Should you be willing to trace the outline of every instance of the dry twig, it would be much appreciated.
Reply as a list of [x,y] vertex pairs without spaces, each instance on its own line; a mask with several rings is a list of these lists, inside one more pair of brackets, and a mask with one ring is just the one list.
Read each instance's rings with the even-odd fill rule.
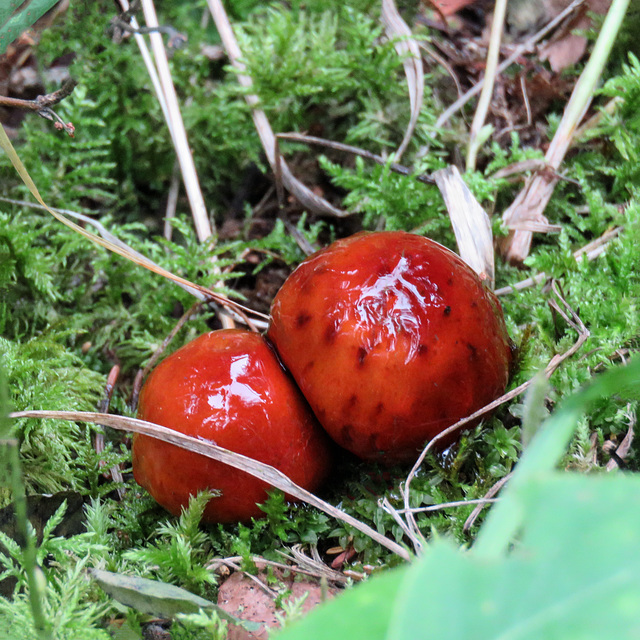
[[399,55],[403,57],[403,64],[408,85],[411,111],[410,121],[401,144],[396,153],[395,159],[399,160],[406,149],[414,132],[422,106],[424,90],[424,74],[420,49],[409,27],[402,18],[393,0],[382,0],[381,18],[387,34],[390,38],[403,38],[396,41],[394,46]]
[[[545,160],[548,167],[528,178],[523,189],[503,215],[504,225],[510,228],[516,223],[523,220],[549,224],[543,213],[552,195],[558,180],[557,172],[574,138],[575,132],[591,103],[595,89],[614,41],[626,12],[630,0],[613,0],[589,60],[575,86],[570,99],[565,108],[562,119],[545,156]],[[501,251],[507,261],[519,265],[529,255],[532,239],[532,231],[515,229],[501,243]]]
[[0,96],[0,107],[9,107],[35,111],[42,117],[54,121],[57,129],[63,129],[72,137],[74,136],[75,128],[72,123],[66,123],[50,108],[59,103],[65,98],[69,96],[77,85],[76,81],[72,79],[67,79],[59,89],[49,94],[37,96],[34,100],[28,100],[15,98],[4,96]]
[[463,531],[468,532],[473,525],[487,502],[492,501],[494,496],[499,492],[502,487],[506,484],[513,474],[513,472],[511,472],[496,482],[487,492],[484,497],[485,504],[481,501],[468,517],[463,526]]
[[[401,490],[404,500],[405,518],[408,526],[413,533],[410,539],[420,541],[416,546],[414,541],[414,549],[418,554],[422,549],[422,543],[423,537],[410,510],[410,486],[412,481],[427,455],[436,445],[450,436],[458,432],[467,424],[491,412],[499,406],[522,394],[535,381],[534,377],[470,415],[460,420],[436,436],[426,445],[410,472]],[[580,318],[565,300],[557,285],[554,281],[551,288],[557,299],[550,299],[548,304],[579,334],[576,341],[565,353],[554,355],[543,371],[548,379],[557,369],[563,361],[575,354],[589,337],[590,333]]]
[[69,420],[105,425],[123,431],[138,433],[152,437],[207,457],[245,472],[261,480],[351,526],[407,561],[412,558],[408,550],[355,518],[321,499],[296,484],[278,469],[266,464],[215,445],[211,442],[198,439],[159,425],[138,419],[93,412],[61,411],[21,411],[10,414],[10,418],[35,418]]
[[[307,187],[294,176],[286,163],[277,154],[276,138],[264,111],[258,108],[259,98],[254,94],[245,94],[245,100],[252,110],[252,116],[266,155],[270,165],[276,175],[281,172],[283,185],[296,197],[303,207],[318,214],[339,217],[343,217],[348,214],[333,206],[323,198],[317,195]],[[238,80],[243,87],[250,88],[254,85],[251,77],[247,75],[245,66],[241,61],[242,55],[229,20],[221,0],[206,0],[229,59],[234,67],[239,71]]]

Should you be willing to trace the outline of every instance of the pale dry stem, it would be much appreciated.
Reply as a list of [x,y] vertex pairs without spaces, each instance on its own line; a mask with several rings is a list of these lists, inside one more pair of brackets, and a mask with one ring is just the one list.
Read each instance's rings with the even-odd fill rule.
[[[405,520],[408,527],[412,532],[410,538],[414,544],[415,553],[420,553],[424,545],[424,539],[418,527],[410,506],[410,485],[417,472],[423,463],[428,453],[440,442],[457,433],[467,424],[491,412],[498,407],[523,393],[535,381],[534,377],[468,416],[460,420],[433,438],[424,448],[400,489],[401,495],[403,496]],[[555,372],[562,362],[575,354],[589,337],[590,333],[580,318],[563,297],[555,280],[552,284],[552,290],[557,299],[549,299],[549,305],[579,334],[576,342],[565,352],[554,356],[543,370],[547,379]]]
[[[330,215],[336,217],[343,217],[348,214],[332,205],[323,198],[314,193],[294,176],[286,163],[279,159],[276,149],[276,138],[266,115],[264,111],[258,107],[259,99],[255,94],[246,94],[245,99],[252,111],[252,117],[266,155],[270,165],[275,173],[281,171],[283,185],[295,196],[302,206],[315,213],[322,215]],[[208,7],[214,20],[228,57],[232,64],[238,71],[238,81],[244,87],[249,89],[254,85],[251,77],[247,75],[245,66],[241,61],[242,55],[231,25],[221,0],[207,0]]]
[[248,457],[159,425],[138,419],[93,412],[59,411],[22,411],[9,414],[13,418],[36,418],[78,421],[96,424],[102,424],[118,430],[143,434],[169,443],[212,459],[245,472],[261,480],[349,525],[407,561],[411,560],[411,555],[406,548],[376,531],[369,526],[321,499],[296,484],[278,469]]

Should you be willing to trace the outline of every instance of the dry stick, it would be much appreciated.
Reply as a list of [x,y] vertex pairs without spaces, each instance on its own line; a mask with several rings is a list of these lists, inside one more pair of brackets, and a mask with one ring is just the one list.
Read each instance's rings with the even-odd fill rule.
[[[209,238],[212,234],[212,229],[189,146],[186,133],[170,71],[162,35],[156,31],[149,35],[162,89],[167,105],[167,111],[172,124],[174,146],[177,154],[198,237],[201,242]],[[147,26],[155,29],[159,26],[153,0],[141,0]]]
[[388,166],[389,170],[404,176],[412,176],[419,181],[428,184],[435,184],[435,179],[431,176],[423,174],[413,176],[414,170],[394,162],[389,163],[387,158],[354,146],[317,137],[294,132],[278,133],[276,137],[279,140],[286,140],[324,147],[352,154],[372,161],[383,166]]
[[[574,257],[577,261],[583,254],[589,261],[593,260],[602,254],[610,243],[624,230],[624,227],[620,226],[606,232],[601,236],[574,252]],[[541,273],[514,284],[503,287],[495,291],[496,295],[500,296],[512,293],[535,285],[545,281],[548,277],[546,273]]]
[[164,238],[171,241],[173,228],[171,222],[174,217],[176,212],[179,193],[180,182],[179,177],[179,164],[177,160],[174,163],[165,212],[164,231]]
[[[512,54],[508,57],[497,67],[496,72],[498,74],[502,73],[522,55],[527,52],[557,26],[568,16],[580,6],[584,3],[585,0],[574,0],[570,5],[544,27],[521,45],[517,47]],[[434,128],[437,130],[443,127],[453,115],[465,105],[469,100],[480,92],[484,86],[485,78],[483,78],[450,106],[438,117]]]
[[[244,87],[250,89],[253,85],[251,77],[246,74],[246,67],[241,61],[241,52],[221,0],[206,0],[227,54],[232,64],[238,71],[238,81]],[[316,213],[340,217],[345,217],[347,213],[333,206],[323,198],[318,196],[293,176],[287,164],[282,162],[281,170],[283,184],[297,199],[304,207]],[[258,108],[259,98],[254,94],[245,94],[245,100],[252,110],[252,117],[271,168],[276,172],[278,164],[275,136],[264,111]]]
[[[421,453],[406,479],[404,489],[401,490],[404,495],[404,506],[408,526],[415,532],[418,539],[423,537],[410,510],[409,498],[411,482],[427,455],[440,441],[457,432],[466,424],[492,411],[499,406],[511,400],[524,392],[534,382],[535,376],[527,381],[470,415],[460,420],[437,435],[428,443]],[[551,299],[549,303],[555,310],[559,312],[572,328],[578,332],[578,339],[569,349],[562,354],[555,354],[543,371],[548,379],[555,372],[562,362],[575,354],[589,337],[590,333],[579,317],[562,296],[555,282],[551,284],[553,291],[563,306],[568,311],[569,315],[560,309],[555,300]],[[418,545],[414,547],[417,553],[421,551],[423,544],[420,540]]]
[[500,49],[501,39],[506,13],[507,0],[496,0],[492,23],[484,77],[484,82],[472,124],[469,139],[466,162],[467,171],[475,170],[476,159],[479,148],[485,141],[481,136],[491,100],[496,76]]
[[[343,584],[349,580],[342,574],[329,568],[322,564],[323,569],[306,569],[303,567],[279,562],[267,559],[261,556],[250,556],[250,559],[257,565],[261,564],[296,573],[316,578],[321,578],[325,577],[335,582]],[[227,566],[227,563],[237,563],[244,560],[244,556],[233,556],[228,558],[212,559],[205,567],[206,569],[215,572],[222,566]],[[302,560],[309,566],[314,567],[315,561],[302,554],[306,560]],[[290,556],[280,551],[278,552],[286,558],[298,562],[297,556]]]
[[421,507],[411,508],[407,510],[403,509],[398,510],[398,513],[405,513],[409,511],[413,513],[432,512],[457,507],[462,507],[472,505],[478,505],[482,507],[488,504],[494,503],[498,501],[498,499],[494,499],[486,496],[482,498],[465,500],[454,501]]
[[407,549],[382,535],[370,527],[319,498],[296,484],[278,469],[248,457],[159,425],[138,419],[94,412],[52,411],[33,410],[10,413],[10,418],[36,418],[78,421],[105,425],[121,431],[133,432],[149,436],[199,454],[245,472],[298,499],[303,501],[348,524],[407,561],[412,558]]
[[424,73],[420,49],[409,27],[402,18],[393,0],[382,0],[381,17],[387,36],[393,39],[398,37],[403,38],[395,42],[395,47],[398,54],[403,57],[403,64],[409,90],[410,106],[410,120],[404,137],[395,155],[395,159],[399,160],[406,149],[414,132],[423,102],[424,88]]
[[[597,85],[629,4],[629,0],[613,0],[591,55],[575,86],[555,135],[545,155],[545,160],[551,171],[545,170],[530,177],[522,190],[508,209],[503,213],[503,222],[508,227],[513,223],[521,219],[546,221],[543,212],[552,195],[558,180],[556,173],[560,166],[573,140],[576,129],[590,105]],[[520,263],[529,255],[532,239],[532,231],[514,230],[501,244],[501,250],[506,260],[512,263]]]
[[[27,201],[16,200],[0,196],[0,201],[16,205],[52,212],[77,219],[95,228],[105,243],[99,242],[91,238],[96,243],[170,280],[201,301],[206,302],[214,301],[226,307],[228,312],[233,314],[235,318],[243,322],[253,330],[262,325],[266,327],[269,316],[253,310],[201,286],[192,283],[178,276],[173,275],[142,254],[130,247],[110,232],[99,222],[85,215],[69,210],[49,207]],[[257,321],[250,320],[249,314],[261,319]],[[113,247],[117,247],[118,251],[114,251]]]
[[[511,472],[499,480],[493,485],[485,495],[484,498],[487,502],[494,501],[493,498],[508,481],[512,476],[514,472]],[[474,509],[465,522],[463,526],[463,531],[467,532],[475,522],[485,505],[486,504],[479,503],[477,507]]]
[[615,452],[611,452],[612,456],[606,466],[606,471],[612,471],[620,466],[619,461],[625,459],[629,452],[634,436],[636,421],[636,417],[630,411],[630,406],[627,404],[627,411],[626,415],[629,419],[629,424],[627,432],[624,438],[620,444],[616,449]]
[[10,107],[36,111],[40,116],[57,122],[56,128],[65,130],[70,136],[74,136],[75,128],[72,123],[66,123],[50,108],[60,102],[71,94],[78,82],[72,79],[66,79],[61,88],[49,94],[41,95],[37,96],[34,100],[27,100],[3,96],[0,96],[0,107]]

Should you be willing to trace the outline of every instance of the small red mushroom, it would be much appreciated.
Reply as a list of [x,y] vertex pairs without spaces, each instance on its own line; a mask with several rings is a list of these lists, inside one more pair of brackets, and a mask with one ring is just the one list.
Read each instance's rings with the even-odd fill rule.
[[[296,386],[262,336],[243,330],[222,330],[208,333],[189,343],[164,360],[150,375],[141,392],[138,417],[212,443],[276,467],[299,485],[311,491],[316,490],[328,473],[330,464],[330,442],[320,427]],[[205,510],[203,520],[207,522],[226,522],[247,521],[262,514],[257,504],[266,501],[268,485],[248,474],[198,454],[150,437],[136,434],[133,443],[133,477],[167,510],[176,515],[188,504],[189,496],[206,489],[222,491],[221,496],[212,498]]]
[[267,334],[324,428],[336,442],[362,458],[390,463],[414,460],[425,443],[446,428],[503,394],[508,381],[511,358],[510,342],[499,301],[465,262],[450,250],[426,238],[403,232],[361,233],[335,243],[305,260],[288,278],[274,300],[271,311],[272,319]]

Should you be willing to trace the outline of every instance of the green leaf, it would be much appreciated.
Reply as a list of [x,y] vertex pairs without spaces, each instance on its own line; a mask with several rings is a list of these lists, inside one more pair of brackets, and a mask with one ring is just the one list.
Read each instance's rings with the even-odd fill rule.
[[0,54],[4,53],[10,43],[14,40],[25,30],[32,26],[39,18],[56,4],[58,0],[26,0],[22,3],[11,0],[8,5],[0,9],[0,48]]
[[278,640],[334,640],[340,638],[376,640],[385,638],[396,594],[403,579],[407,573],[407,567],[391,570],[349,590],[336,599],[318,608],[309,616],[300,622],[287,628],[283,633],[275,635]]
[[616,395],[626,398],[637,398],[640,394],[640,358],[635,358],[627,366],[614,368],[599,376],[589,385],[563,402],[559,408],[546,420],[522,457],[507,488],[503,493],[500,502],[490,512],[473,548],[474,555],[485,557],[496,557],[504,553],[521,523],[524,514],[515,497],[518,488],[532,480],[537,474],[552,470],[558,463],[564,453],[582,415],[594,401]]
[[278,640],[368,639],[409,640],[424,638],[431,640],[526,640],[572,638],[597,640],[610,637],[619,640],[637,637],[637,613],[640,609],[640,476],[589,477],[551,472],[519,488],[516,498],[525,517],[522,539],[510,557],[485,559],[456,549],[447,541],[437,541],[418,562],[407,569],[395,570],[354,589],[313,613],[304,620],[277,636]]
[[619,639],[636,637],[640,594],[640,478],[623,476],[595,478],[553,473],[533,481],[518,491],[518,498],[526,515],[525,530],[521,543],[509,558],[489,561],[459,552],[446,543],[436,545],[422,561],[412,567],[398,594],[388,636],[389,640],[425,637],[452,640],[472,637],[476,640],[558,638],[599,639],[609,637]]
[[91,568],[90,573],[102,589],[109,595],[119,602],[138,611],[161,617],[171,618],[180,613],[195,613],[202,609],[216,611],[219,617],[233,624],[244,626],[248,631],[256,631],[260,628],[259,624],[241,620],[229,614],[211,602],[174,585],[139,577],[113,573]]

